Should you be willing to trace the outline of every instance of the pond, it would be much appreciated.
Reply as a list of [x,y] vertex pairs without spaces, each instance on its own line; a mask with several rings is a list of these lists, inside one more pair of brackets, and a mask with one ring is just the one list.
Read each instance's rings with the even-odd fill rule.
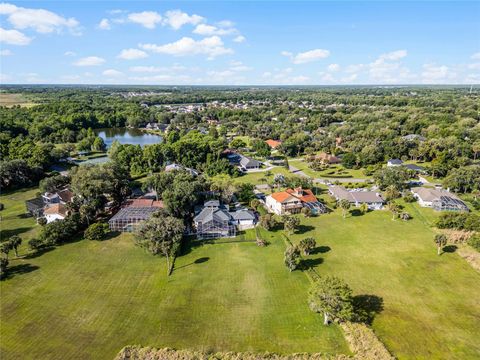
[[162,141],[162,136],[145,132],[138,129],[124,128],[103,128],[101,129],[96,129],[95,133],[103,139],[108,148],[116,140],[123,144],[127,144],[140,145],[142,146],[159,143]]

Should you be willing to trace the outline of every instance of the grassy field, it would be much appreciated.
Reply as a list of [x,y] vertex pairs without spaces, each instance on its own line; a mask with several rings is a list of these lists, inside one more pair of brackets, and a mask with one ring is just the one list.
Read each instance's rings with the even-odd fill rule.
[[25,216],[26,207],[25,206],[25,200],[35,198],[39,188],[32,188],[30,189],[21,190],[14,192],[9,192],[5,193],[0,196],[0,201],[4,206],[4,210],[0,211],[1,220],[0,225],[0,240],[4,240],[13,235],[20,235],[24,241],[36,236],[39,229],[34,218]]
[[455,253],[446,253],[437,257],[433,237],[434,233],[428,226],[437,215],[429,209],[423,209],[414,204],[406,204],[406,210],[415,218],[409,222],[391,221],[391,213],[384,211],[371,212],[363,216],[349,216],[344,220],[338,212],[309,219],[302,219],[301,233],[290,236],[294,243],[308,236],[314,236],[324,252],[309,256],[309,261],[317,266],[319,274],[334,274],[343,278],[350,284],[356,294],[375,295],[383,300],[383,310],[374,318],[373,327],[378,336],[398,358],[445,359],[478,359],[480,355],[480,343],[477,338],[480,331],[480,275]]
[[[331,165],[330,168],[324,171],[317,171],[313,170],[309,167],[307,162],[300,160],[293,160],[288,162],[289,164],[301,170],[306,174],[314,178],[326,178],[330,177],[326,173],[335,169],[340,169],[346,172],[344,174],[346,179],[351,178],[368,179],[366,178],[370,178],[364,174],[362,169],[346,169],[341,165]],[[331,177],[332,181],[334,181],[336,177]]]
[[266,183],[260,180],[267,179],[270,184],[272,183],[274,178],[275,174],[282,174],[286,176],[294,176],[294,174],[288,171],[283,167],[274,167],[269,171],[272,175],[268,177],[266,175],[266,171],[258,172],[254,172],[248,173],[237,178],[234,178],[233,181],[237,183],[244,183],[259,184]]
[[[289,273],[283,264],[284,242],[275,234],[266,234],[271,245],[262,249],[251,242],[210,244],[187,249],[185,255],[177,258],[173,275],[166,279],[164,259],[146,253],[134,245],[131,235],[125,234],[103,242],[79,241],[64,245],[38,256],[29,256],[11,260],[10,277],[0,282],[2,296],[1,311],[0,347],[3,359],[111,359],[124,346],[129,344],[222,351],[253,351],[350,353],[340,330],[335,326],[327,328],[322,325],[320,317],[309,310],[306,301],[308,281],[302,272]],[[18,216],[24,209],[10,207],[10,217]],[[19,235],[24,236],[36,230],[30,230]],[[25,247],[21,248],[20,256],[25,255]]]
[[4,93],[0,93],[0,106],[13,107],[11,106],[19,105],[23,107],[30,107],[36,105],[35,103],[34,103],[22,94]]

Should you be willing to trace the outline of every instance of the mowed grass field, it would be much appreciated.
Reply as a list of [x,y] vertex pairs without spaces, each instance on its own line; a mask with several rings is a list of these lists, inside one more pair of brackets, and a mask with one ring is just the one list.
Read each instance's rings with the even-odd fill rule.
[[357,295],[374,295],[383,299],[383,309],[373,320],[373,329],[390,350],[400,359],[480,359],[480,274],[470,267],[467,262],[455,253],[446,253],[437,257],[433,230],[428,226],[437,215],[432,210],[419,208],[417,204],[406,204],[406,210],[415,218],[410,221],[391,220],[391,213],[386,211],[375,211],[362,216],[350,216],[345,219],[341,217],[340,211],[315,218],[302,219],[301,233],[289,237],[295,243],[308,236],[314,236],[318,246],[325,247],[322,253],[313,254],[308,257],[320,274],[331,274],[344,278]]
[[[284,242],[277,234],[268,234],[271,245],[262,249],[253,242],[209,244],[186,249],[185,254],[177,258],[173,275],[167,279],[164,258],[154,256],[135,246],[131,234],[124,234],[103,242],[81,240],[63,245],[40,255],[11,260],[11,272],[8,278],[0,282],[1,296],[1,311],[0,346],[2,359],[112,359],[123,346],[130,344],[141,344],[146,346],[184,348],[219,351],[267,351],[284,353],[301,352],[350,353],[339,327],[323,327],[320,316],[309,311],[306,295],[309,283],[305,275],[300,272],[289,273],[283,264]],[[24,255],[26,250],[23,246],[20,255]],[[19,205],[17,212],[24,212]],[[3,195],[0,202],[6,202]]]
[[37,104],[28,99],[25,95],[21,94],[9,93],[0,93],[0,106],[13,107],[11,106],[19,105],[22,107],[31,107]]

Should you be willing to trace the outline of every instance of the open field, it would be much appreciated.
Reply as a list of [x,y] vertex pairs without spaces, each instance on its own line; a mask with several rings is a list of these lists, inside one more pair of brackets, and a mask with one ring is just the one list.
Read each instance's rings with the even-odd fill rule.
[[434,233],[428,226],[437,215],[432,210],[419,208],[416,204],[406,204],[406,210],[415,218],[409,222],[391,221],[391,213],[384,211],[371,212],[363,216],[350,216],[345,219],[337,212],[315,218],[302,219],[301,233],[290,236],[294,243],[308,236],[314,236],[324,252],[309,256],[309,261],[317,265],[317,271],[321,274],[333,274],[344,278],[357,294],[374,295],[383,299],[383,310],[374,318],[373,327],[378,336],[398,358],[422,358],[477,359],[480,354],[480,344],[477,337],[480,332],[480,275],[455,253],[446,253],[437,257],[433,237]]
[[346,169],[341,165],[330,165],[329,169],[322,171],[316,171],[310,168],[307,162],[300,160],[293,160],[288,162],[289,164],[301,170],[306,174],[314,178],[330,178],[333,182],[335,180],[335,176],[329,176],[325,173],[338,169],[345,171],[345,176],[341,177],[347,179],[350,178],[354,178],[365,179],[370,178],[364,174],[362,169]]
[[21,94],[7,93],[0,93],[0,106],[13,107],[11,106],[19,105],[23,107],[30,107],[36,105],[35,103],[28,99],[25,95]]
[[[282,174],[285,176],[294,176],[294,174],[288,171],[283,167],[273,167],[270,171],[272,175],[268,177],[266,175],[266,171],[256,172],[251,172],[237,178],[234,178],[233,181],[237,183],[249,183],[253,184],[272,183],[274,178],[275,174]],[[266,182],[262,182],[261,179],[265,179],[269,180]]]
[[[203,350],[270,351],[285,353],[305,351],[311,352],[350,353],[338,326],[324,327],[320,317],[309,310],[306,301],[307,279],[300,271],[290,274],[283,264],[284,243],[278,236],[270,235],[271,246],[262,249],[251,242],[204,245],[187,249],[186,254],[177,259],[173,275],[167,280],[164,259],[146,253],[134,245],[131,234],[125,234],[103,242],[79,241],[64,245],[41,255],[11,260],[11,276],[0,283],[2,295],[1,308],[2,326],[0,330],[2,359],[111,359],[126,344],[141,344],[159,347],[191,348]],[[25,247],[19,253],[25,255]]]

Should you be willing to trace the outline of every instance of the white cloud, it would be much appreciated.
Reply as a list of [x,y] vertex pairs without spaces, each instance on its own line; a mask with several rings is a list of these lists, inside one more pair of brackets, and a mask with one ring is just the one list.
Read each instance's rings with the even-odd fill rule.
[[380,55],[379,59],[384,60],[394,61],[398,60],[407,56],[407,51],[405,50],[398,50],[391,52]]
[[154,29],[159,22],[160,24],[162,20],[162,16],[158,13],[153,11],[142,11],[144,12],[135,13],[131,13],[128,15],[128,19],[130,22],[137,23],[148,29]]
[[471,56],[471,59],[478,60],[480,60],[480,52],[478,52],[474,54]]
[[234,28],[220,28],[212,25],[204,24],[200,24],[196,26],[196,27],[193,31],[193,33],[206,36],[218,35],[221,36],[232,34],[237,32],[238,31]]
[[468,67],[468,69],[475,70],[480,70],[480,63],[474,63],[470,64],[466,67]]
[[1,28],[0,29],[0,43],[4,43],[12,45],[18,45],[20,46],[27,45],[31,42],[32,38],[28,37],[19,31],[15,30],[8,30]]
[[50,33],[55,31],[58,32],[65,28],[75,34],[79,34],[79,22],[74,18],[66,18],[47,10],[18,7],[14,5],[6,3],[0,3],[0,14],[4,15],[8,15],[7,20],[14,28],[22,30],[23,29],[31,28],[40,33]]
[[262,75],[265,84],[271,84],[292,85],[299,85],[308,83],[310,80],[310,78],[304,75],[292,75],[293,69],[289,67],[289,68],[280,69],[276,69],[272,72],[264,72]]
[[129,70],[132,72],[145,73],[156,73],[164,71],[166,71],[166,68],[157,67],[153,66],[134,66],[129,68]]
[[239,35],[233,39],[234,42],[241,43],[246,41],[246,38],[244,36],[240,35]]
[[76,56],[76,53],[72,51],[66,51],[64,54],[64,56]]
[[12,56],[13,54],[13,52],[11,50],[7,49],[4,49],[0,50],[0,56]]
[[449,74],[449,69],[448,67],[444,65],[428,64],[424,64],[423,67],[423,71],[421,74],[424,83],[434,83],[441,82],[446,79]]
[[145,50],[165,54],[176,56],[188,56],[201,54],[206,55],[211,59],[221,55],[229,54],[233,53],[233,49],[225,48],[223,42],[219,36],[211,36],[197,41],[189,37],[184,37],[179,40],[172,43],[168,43],[163,45],[149,44],[139,44],[139,47]]
[[286,51],[281,51],[281,55],[289,57],[294,64],[302,64],[317,61],[321,59],[326,58],[330,55],[330,51],[323,49],[315,49],[308,51],[300,53],[299,53],[295,55],[290,52]]
[[148,57],[147,53],[143,51],[138,49],[130,48],[131,49],[126,49],[122,50],[120,54],[116,57],[118,58],[126,60],[132,60],[144,58]]
[[120,77],[124,75],[123,73],[117,70],[113,69],[108,69],[104,71],[103,70],[102,75],[109,77]]
[[190,15],[179,10],[170,10],[165,13],[164,17],[163,24],[168,25],[176,30],[180,29],[184,25],[189,24],[194,25],[198,24],[204,20],[204,18],[196,14]]
[[347,68],[345,70],[346,73],[356,73],[362,70],[365,66],[364,64],[354,64],[347,66]]
[[78,66],[98,66],[103,64],[104,62],[105,64],[105,59],[95,56],[88,56],[90,57],[85,57],[80,59],[73,63],[73,65]]
[[230,68],[232,71],[239,72],[249,71],[253,69],[252,68],[243,64],[241,61],[231,61],[230,64]]
[[330,64],[329,66],[328,64],[327,70],[330,72],[336,72],[340,70],[340,65],[338,64]]
[[344,77],[340,79],[340,82],[347,84],[350,84],[356,80],[358,76],[357,74],[351,74],[351,75]]
[[109,19],[105,18],[103,18],[97,26],[99,29],[104,30],[110,30],[111,28],[110,22]]

